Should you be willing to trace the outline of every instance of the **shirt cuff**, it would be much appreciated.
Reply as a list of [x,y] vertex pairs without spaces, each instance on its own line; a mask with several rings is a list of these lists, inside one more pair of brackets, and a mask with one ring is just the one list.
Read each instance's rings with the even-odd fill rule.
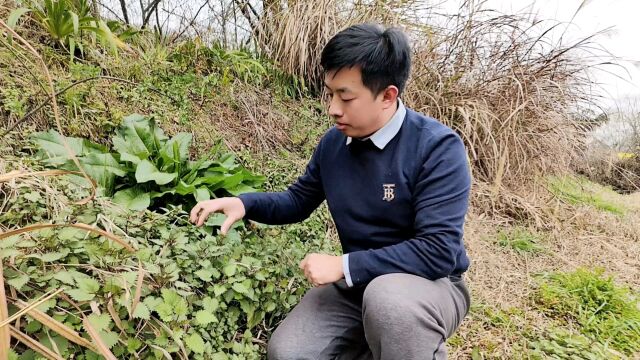
[[344,254],[343,257],[343,271],[346,282],[349,287],[353,287],[353,283],[351,277],[351,275],[349,269],[349,254]]

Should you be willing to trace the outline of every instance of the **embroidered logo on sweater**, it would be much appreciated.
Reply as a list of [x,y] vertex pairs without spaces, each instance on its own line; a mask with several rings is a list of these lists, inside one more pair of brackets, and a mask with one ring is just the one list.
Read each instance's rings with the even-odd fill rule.
[[395,184],[383,184],[384,195],[382,199],[383,200],[388,202],[392,201],[395,197],[394,188],[395,188]]

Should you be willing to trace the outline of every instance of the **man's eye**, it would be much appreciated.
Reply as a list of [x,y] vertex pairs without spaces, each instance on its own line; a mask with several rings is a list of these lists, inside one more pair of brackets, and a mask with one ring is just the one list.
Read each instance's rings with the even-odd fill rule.
[[342,99],[343,102],[348,102],[354,100],[354,98],[350,98],[352,99]]

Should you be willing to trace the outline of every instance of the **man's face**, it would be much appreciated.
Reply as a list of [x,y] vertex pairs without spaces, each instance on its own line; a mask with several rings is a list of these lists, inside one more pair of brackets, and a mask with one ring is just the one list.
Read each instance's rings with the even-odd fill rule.
[[357,138],[369,136],[381,128],[386,120],[383,115],[385,109],[389,108],[390,102],[386,99],[384,91],[375,97],[369,89],[365,87],[362,80],[360,67],[353,67],[325,73],[325,85],[327,93],[328,114],[335,120],[336,128],[347,136]]

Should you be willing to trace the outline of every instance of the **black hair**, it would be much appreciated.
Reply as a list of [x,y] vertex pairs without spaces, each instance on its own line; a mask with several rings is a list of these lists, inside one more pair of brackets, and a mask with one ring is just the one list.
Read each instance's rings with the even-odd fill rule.
[[341,31],[331,38],[322,51],[321,60],[321,65],[325,73],[331,71],[338,71],[345,68],[360,67],[363,84],[377,97],[387,86],[394,85],[399,89],[399,93],[402,93],[409,75],[411,63],[411,52],[406,35],[398,28],[390,28],[384,29],[381,25],[371,24],[357,24],[349,27]]

